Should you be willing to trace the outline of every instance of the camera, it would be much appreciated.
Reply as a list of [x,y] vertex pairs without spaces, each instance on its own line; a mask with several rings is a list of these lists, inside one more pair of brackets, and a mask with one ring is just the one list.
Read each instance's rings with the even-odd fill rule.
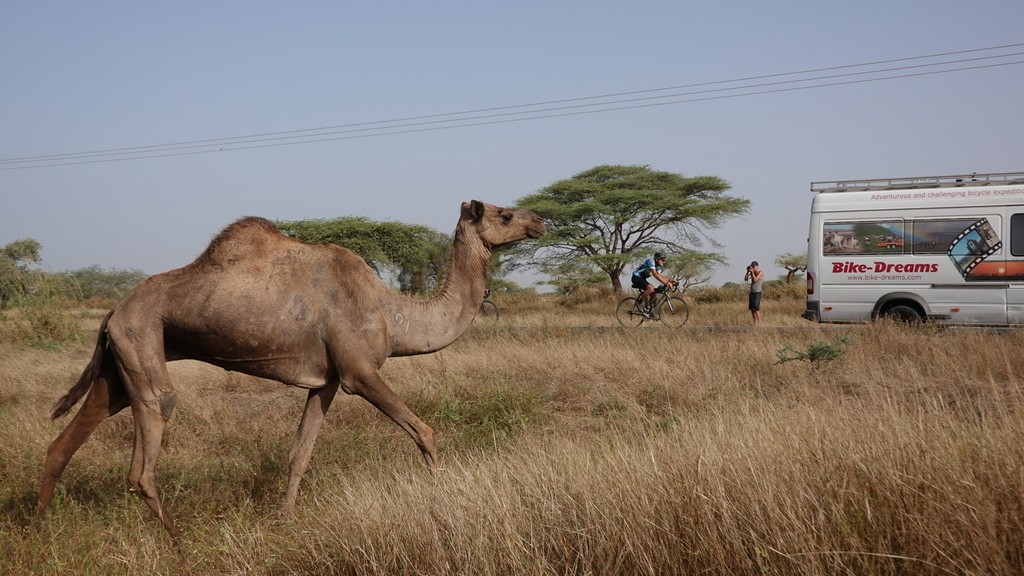
[[746,269],[747,271],[751,271],[752,269],[752,267],[751,266],[747,266]]

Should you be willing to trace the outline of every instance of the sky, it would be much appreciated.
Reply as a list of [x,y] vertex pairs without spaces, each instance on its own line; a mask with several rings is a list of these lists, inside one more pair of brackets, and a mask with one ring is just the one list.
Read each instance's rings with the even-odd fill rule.
[[[730,263],[716,271],[711,283],[741,282],[746,264],[758,259],[771,279],[786,273],[772,262],[779,254],[805,252],[813,181],[1024,171],[1024,31],[1024,2],[939,0],[716,2],[570,0],[313,2],[303,1],[68,2],[5,0],[0,8],[0,244],[29,237],[42,243],[43,269],[62,272],[91,266],[156,273],[189,264],[220,229],[243,215],[292,220],[357,216],[425,225],[445,233],[454,230],[461,202],[476,199],[503,206],[599,164],[643,165],[688,176],[716,175],[731,183],[730,194],[751,200],[750,212],[708,232]],[[513,279],[530,286],[538,277],[520,276]]]

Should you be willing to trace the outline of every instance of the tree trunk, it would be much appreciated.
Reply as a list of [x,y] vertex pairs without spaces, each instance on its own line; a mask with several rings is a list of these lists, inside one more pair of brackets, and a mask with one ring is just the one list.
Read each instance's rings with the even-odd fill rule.
[[617,293],[623,292],[622,285],[620,277],[622,273],[614,273],[608,272],[611,279],[613,290]]

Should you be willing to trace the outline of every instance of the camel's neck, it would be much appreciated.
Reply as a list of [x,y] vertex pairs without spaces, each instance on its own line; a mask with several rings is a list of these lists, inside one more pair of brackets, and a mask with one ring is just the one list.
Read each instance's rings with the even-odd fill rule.
[[391,356],[404,356],[434,352],[451,344],[467,330],[478,312],[486,286],[486,276],[491,252],[476,235],[466,230],[466,224],[461,222],[456,232],[445,281],[440,291],[427,301],[391,293],[383,307],[386,312],[391,340]]

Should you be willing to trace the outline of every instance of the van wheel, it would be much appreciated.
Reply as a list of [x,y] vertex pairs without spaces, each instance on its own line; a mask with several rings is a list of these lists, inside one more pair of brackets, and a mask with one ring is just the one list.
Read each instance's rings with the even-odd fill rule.
[[920,325],[924,320],[917,310],[909,306],[903,305],[897,305],[889,308],[881,314],[882,317],[898,323],[914,326]]

